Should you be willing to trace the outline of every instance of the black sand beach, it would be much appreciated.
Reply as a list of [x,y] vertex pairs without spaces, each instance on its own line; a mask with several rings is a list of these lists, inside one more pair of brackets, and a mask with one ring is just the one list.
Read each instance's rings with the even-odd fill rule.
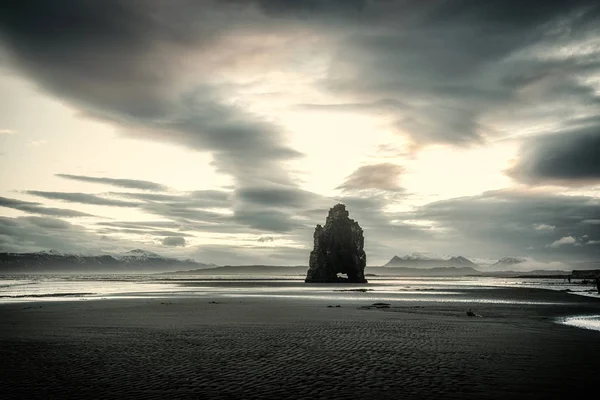
[[[4,304],[0,306],[0,397],[4,399],[30,398],[257,399],[297,398],[302,399],[412,398],[483,399],[572,397],[597,392],[600,363],[600,332],[555,324],[555,318],[570,315],[600,314],[600,300],[544,290],[524,289],[472,290],[473,297],[481,296],[561,304],[527,304],[396,302],[388,309],[361,309],[372,302],[339,303],[341,307],[326,307],[337,304],[329,301],[249,298],[190,298],[72,301]],[[465,312],[470,307],[483,317],[468,317]]]

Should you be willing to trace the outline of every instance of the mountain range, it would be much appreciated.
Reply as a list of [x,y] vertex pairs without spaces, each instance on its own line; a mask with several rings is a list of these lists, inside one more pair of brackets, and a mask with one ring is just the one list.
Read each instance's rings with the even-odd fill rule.
[[210,267],[215,265],[201,263],[190,259],[186,260],[164,257],[157,254],[139,249],[135,249],[121,254],[91,255],[65,254],[54,250],[28,253],[0,253],[0,274],[15,273],[19,274],[24,273],[142,273],[175,271],[185,269],[196,269]]
[[473,268],[478,265],[463,256],[452,256],[448,257],[438,256],[439,257],[425,255],[418,253],[413,253],[413,254],[400,257],[399,256],[395,256],[387,263],[382,267],[393,268],[401,267],[420,268],[445,267],[469,267]]
[[[305,275],[308,266],[278,266],[256,265],[220,266],[200,262],[190,259],[185,260],[167,257],[152,252],[136,249],[120,254],[85,255],[61,253],[53,250],[29,253],[0,253],[0,274],[57,273],[90,273],[94,274],[111,273],[166,273],[214,275],[270,275],[274,276],[289,275]],[[464,256],[439,256],[419,253],[403,256],[395,256],[383,266],[369,266],[366,271],[368,275],[391,276],[464,276],[468,275],[481,276],[516,276],[525,274],[523,266],[529,266],[528,259],[516,257],[505,257],[495,262],[478,265]],[[567,268],[547,270],[541,269],[525,273],[536,275],[550,275],[565,274]],[[578,265],[576,269],[584,269],[599,268],[596,262],[589,265]]]

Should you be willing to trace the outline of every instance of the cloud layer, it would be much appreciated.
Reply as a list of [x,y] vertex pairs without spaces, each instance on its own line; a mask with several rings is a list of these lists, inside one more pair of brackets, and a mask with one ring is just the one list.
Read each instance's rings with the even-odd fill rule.
[[81,182],[103,184],[123,188],[159,191],[165,191],[169,189],[164,185],[152,182],[142,180],[96,177],[67,174],[56,174],[56,176],[63,178]]
[[[74,248],[115,249],[139,241],[154,249],[196,256],[203,261],[220,263],[267,260],[287,264],[306,262],[315,224],[323,222],[329,207],[339,201],[346,203],[351,214],[365,229],[367,250],[377,265],[398,254],[426,251],[482,257],[521,255],[547,261],[600,259],[600,207],[599,203],[600,163],[600,4],[591,0],[474,1],[300,0],[101,1],[56,2],[24,0],[7,5],[0,15],[0,67],[26,77],[46,94],[63,101],[85,118],[103,121],[126,137],[171,144],[211,155],[211,168],[228,179],[228,186],[206,185],[202,169],[184,171],[198,191],[177,192],[170,182],[139,180],[128,174],[110,177],[52,171],[69,189],[40,187],[17,191],[46,203],[0,196],[0,205],[15,217],[2,217],[2,249]],[[435,146],[449,153],[492,147],[509,141],[520,149],[505,171],[515,186],[431,203],[409,203],[422,194],[409,191],[406,178],[421,151]],[[349,126],[345,116],[374,122],[358,134],[368,138],[384,132],[393,138],[394,158],[379,142],[374,154],[358,160],[323,194],[306,189],[302,164],[306,152],[323,145],[320,136],[335,135],[334,145],[322,152],[327,167],[335,171],[346,158],[345,140]],[[444,157],[440,157],[438,178],[420,184],[432,194],[465,177],[446,177]],[[336,123],[326,126],[303,125],[317,112],[337,116]],[[80,184],[97,184],[110,188],[111,192],[89,193]],[[316,187],[323,188],[319,171],[314,171]],[[95,212],[111,206],[111,217]],[[0,128],[3,140],[13,131]],[[48,145],[27,149],[41,152]]]

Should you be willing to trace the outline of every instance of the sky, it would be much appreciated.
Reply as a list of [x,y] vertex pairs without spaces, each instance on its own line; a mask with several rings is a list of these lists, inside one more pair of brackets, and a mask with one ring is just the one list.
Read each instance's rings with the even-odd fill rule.
[[501,0],[177,0],[167,1],[9,0],[0,16],[0,251],[20,252],[52,249],[87,254],[117,253],[139,248],[165,255],[218,264],[307,265],[315,224],[323,224],[329,208],[341,201],[364,229],[368,265],[381,265],[393,256],[421,252],[493,260],[512,255],[543,265],[600,260],[600,5],[595,1]]

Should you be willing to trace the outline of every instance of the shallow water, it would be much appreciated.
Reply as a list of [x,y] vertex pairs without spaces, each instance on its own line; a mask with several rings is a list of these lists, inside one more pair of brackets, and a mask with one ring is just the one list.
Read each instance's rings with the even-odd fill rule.
[[[369,284],[320,284],[306,285],[301,277],[282,276],[278,277],[185,276],[174,275],[21,275],[17,276],[0,276],[0,303],[49,301],[152,298],[187,297],[201,297],[294,299],[304,301],[328,301],[335,302],[366,301],[464,303],[529,305],[565,305],[569,302],[544,302],[537,300],[510,298],[499,299],[491,294],[495,289],[508,287],[531,288],[564,291],[568,290],[569,294],[598,297],[592,287],[573,283],[569,284],[561,279],[538,279],[469,277],[453,278],[370,278]],[[556,322],[576,327],[600,331],[600,315],[588,316],[575,316],[562,319]],[[473,289],[478,291],[477,297],[472,293]],[[491,296],[485,296],[488,289]]]
[[580,328],[593,330],[600,331],[600,315],[593,315],[591,316],[576,316],[564,318],[558,321],[559,323]]
[[[290,298],[340,300],[374,299],[422,301],[461,302],[472,299],[468,291],[475,289],[491,290],[503,287],[520,287],[556,290],[568,290],[573,294],[595,296],[591,287],[575,284],[568,284],[559,279],[509,279],[474,277],[448,278],[371,278],[369,284],[327,284],[307,285],[299,278],[286,276],[278,277],[246,277],[214,276],[148,275],[38,275],[22,276],[0,276],[0,303],[20,301],[61,300],[68,298],[85,298],[92,299],[122,296],[143,298],[161,296],[237,296],[286,297]],[[508,299],[502,302],[512,302]]]

